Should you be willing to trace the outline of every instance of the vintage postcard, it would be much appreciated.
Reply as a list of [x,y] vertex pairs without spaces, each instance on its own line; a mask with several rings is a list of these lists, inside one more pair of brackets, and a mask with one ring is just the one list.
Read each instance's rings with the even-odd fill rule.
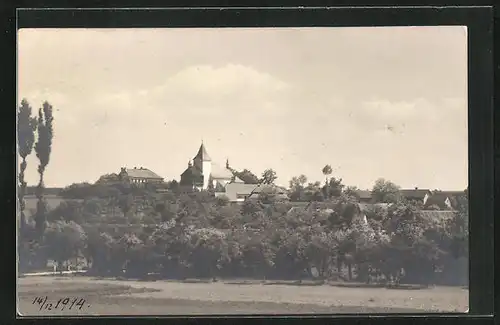
[[459,27],[420,27],[71,29],[19,29],[18,34],[18,309],[21,315],[150,315],[465,312],[468,308],[468,205],[467,28]]

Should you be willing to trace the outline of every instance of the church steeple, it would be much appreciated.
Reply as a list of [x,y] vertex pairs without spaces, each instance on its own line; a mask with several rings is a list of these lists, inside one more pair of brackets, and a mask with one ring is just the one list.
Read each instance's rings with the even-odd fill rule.
[[207,152],[203,143],[203,140],[197,154],[196,155],[193,160],[207,161],[211,161],[211,159]]

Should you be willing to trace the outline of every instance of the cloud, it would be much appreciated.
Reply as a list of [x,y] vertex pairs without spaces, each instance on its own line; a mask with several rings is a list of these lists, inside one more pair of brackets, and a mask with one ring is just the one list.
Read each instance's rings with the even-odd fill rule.
[[253,110],[267,110],[271,108],[277,109],[276,102],[281,100],[290,88],[288,84],[264,72],[259,71],[251,67],[235,64],[229,64],[219,67],[206,65],[192,66],[182,70],[170,77],[161,85],[147,91],[147,95],[153,105],[170,105],[174,108],[185,108],[201,113],[208,110],[213,115],[214,111],[233,112],[244,109]]
[[66,126],[74,125],[78,121],[78,117],[74,114],[74,110],[79,103],[74,103],[69,100],[67,96],[59,92],[46,88],[44,89],[38,90],[26,93],[20,91],[18,95],[18,103],[20,103],[22,99],[26,99],[29,102],[33,109],[32,114],[35,115],[38,113],[38,109],[42,106],[43,102],[47,101],[53,106],[55,119],[63,125]]
[[361,108],[363,114],[375,120],[384,121],[391,121],[401,123],[408,121],[411,119],[418,118],[425,116],[426,119],[435,119],[437,111],[433,104],[423,99],[418,99],[414,101],[393,101],[376,99],[374,100],[363,102]]
[[460,98],[444,98],[432,101],[420,98],[412,100],[400,101],[392,101],[384,99],[377,99],[365,101],[360,103],[359,108],[353,110],[353,117],[359,126],[367,129],[376,130],[389,131],[398,129],[407,132],[421,132],[431,129],[445,131],[449,128],[453,128],[453,132],[459,130],[461,126],[466,133],[467,108],[467,104],[465,100]]
[[30,104],[35,107],[41,106],[44,101],[49,101],[53,105],[59,106],[63,106],[68,103],[67,99],[65,95],[58,92],[47,89],[42,89],[40,90],[33,91],[26,94],[20,92],[18,98],[19,103],[23,98],[27,99]]
[[246,66],[238,64],[229,64],[217,68],[209,65],[204,65],[192,66],[180,71],[168,79],[166,83],[154,91],[161,92],[170,91],[183,93],[187,90],[203,96],[210,97],[222,94],[226,95],[235,92],[249,92],[253,94],[258,93],[268,94],[273,92],[277,92],[288,89],[288,85],[284,82],[275,78],[268,74]]
[[90,107],[120,118],[126,118],[132,116],[135,123],[144,118],[149,119],[163,117],[172,117],[175,110],[187,111],[199,117],[205,116],[226,116],[230,114],[237,118],[244,115],[248,118],[255,117],[259,112],[271,116],[284,112],[287,108],[286,103],[291,86],[283,81],[268,74],[247,66],[236,64],[228,64],[220,67],[205,65],[191,66],[181,70],[167,78],[163,83],[148,89],[138,89],[132,92],[123,92],[111,93],[94,99]]

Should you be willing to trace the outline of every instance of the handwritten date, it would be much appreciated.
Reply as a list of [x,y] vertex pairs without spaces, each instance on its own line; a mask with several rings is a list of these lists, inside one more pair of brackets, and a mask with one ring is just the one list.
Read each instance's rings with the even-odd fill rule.
[[76,309],[81,310],[86,307],[89,308],[91,304],[87,304],[85,299],[76,297],[70,297],[62,298],[56,301],[49,301],[47,296],[38,296],[33,299],[32,305],[39,305],[40,311],[45,310],[69,310]]

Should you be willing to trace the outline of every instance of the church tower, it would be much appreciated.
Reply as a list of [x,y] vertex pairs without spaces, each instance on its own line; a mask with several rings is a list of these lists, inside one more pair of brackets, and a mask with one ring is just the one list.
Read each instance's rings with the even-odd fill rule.
[[212,171],[212,162],[210,157],[207,152],[203,143],[203,141],[196,155],[193,159],[193,165],[202,172],[203,176],[203,189],[207,189],[209,185],[210,176]]

